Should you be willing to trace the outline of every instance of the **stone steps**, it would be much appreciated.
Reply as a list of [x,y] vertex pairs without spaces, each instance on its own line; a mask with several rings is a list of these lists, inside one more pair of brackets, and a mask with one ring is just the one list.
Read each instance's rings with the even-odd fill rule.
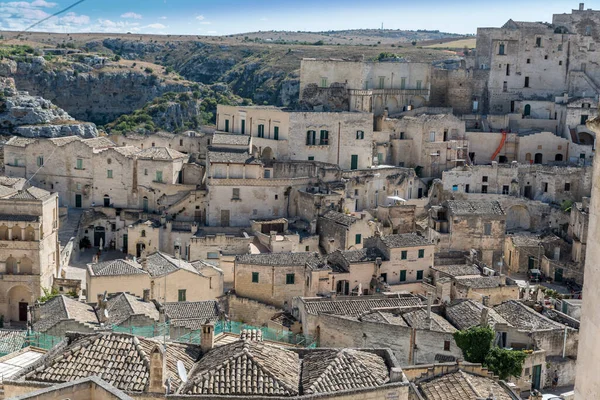
[[83,209],[69,208],[66,219],[63,223],[60,224],[59,229],[58,235],[61,248],[63,248],[68,243],[71,238],[76,236],[78,226],[84,211]]

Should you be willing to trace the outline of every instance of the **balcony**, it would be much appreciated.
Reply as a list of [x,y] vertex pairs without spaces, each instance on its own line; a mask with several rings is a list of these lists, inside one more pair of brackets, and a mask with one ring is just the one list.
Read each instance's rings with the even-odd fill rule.
[[429,96],[430,92],[429,89],[349,89],[348,91],[351,96],[362,96],[385,95],[411,96]]

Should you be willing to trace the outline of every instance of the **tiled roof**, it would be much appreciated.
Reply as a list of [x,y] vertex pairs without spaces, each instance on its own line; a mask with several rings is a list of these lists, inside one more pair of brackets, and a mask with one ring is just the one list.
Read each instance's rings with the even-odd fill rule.
[[94,138],[84,139],[80,139],[82,143],[92,148],[100,148],[113,147],[117,145],[109,139],[105,137],[96,137]]
[[126,146],[113,147],[112,149],[117,152],[125,156],[131,156],[136,154],[140,152],[142,150],[141,149],[135,146],[128,145]]
[[498,276],[486,276],[472,277],[464,276],[466,277],[458,276],[455,278],[455,282],[461,285],[473,288],[492,288],[501,286],[501,281],[505,278]]
[[108,323],[112,324],[119,325],[134,315],[144,315],[150,319],[157,321],[159,320],[159,312],[153,302],[149,301],[145,301],[135,296],[125,293],[119,293],[108,300],[106,308],[108,311]]
[[22,330],[16,330],[0,329],[0,354],[8,354],[20,350],[23,346],[27,332],[28,331]]
[[381,310],[375,310],[361,315],[359,319],[364,322],[374,322],[400,326],[409,327],[409,326],[400,314]]
[[165,314],[170,323],[171,326],[178,326],[193,330],[198,330],[208,320],[212,322],[219,320],[221,314],[217,301],[213,300],[208,301],[188,302],[173,302],[164,304]]
[[518,247],[537,247],[541,243],[550,243],[561,240],[559,237],[553,234],[541,235],[537,235],[532,233],[526,232],[519,232],[509,236],[514,245]]
[[359,221],[359,219],[350,215],[345,214],[332,210],[330,210],[320,218],[326,219],[345,226],[349,226]]
[[0,214],[0,221],[16,221],[31,222],[35,222],[39,221],[40,217],[38,216],[29,215],[7,214]]
[[213,135],[212,144],[215,145],[248,145],[250,141],[250,135],[232,134],[222,134],[216,133]]
[[260,160],[255,158],[246,150],[222,149],[217,148],[209,147],[209,151],[207,157],[210,163],[223,163],[246,164],[263,164]]
[[433,270],[436,270],[450,276],[459,276],[478,275],[482,274],[478,267],[472,264],[463,264],[461,265],[441,265],[432,267]]
[[302,386],[304,394],[311,394],[332,393],[338,391],[380,386],[389,381],[388,370],[383,359],[375,354],[352,349],[317,349],[307,353],[303,358],[302,369]]
[[[472,327],[480,325],[482,311],[485,306],[472,300],[464,300],[454,304],[448,305],[446,308],[446,318],[456,327],[461,330],[468,329]],[[505,324],[509,325],[505,319],[492,308],[488,308],[488,323],[492,328],[497,323]]]
[[467,201],[449,200],[447,203],[447,207],[452,215],[505,215],[505,213],[498,201]]
[[412,306],[417,306],[421,305],[421,300],[415,296],[359,296],[355,298],[328,300],[304,298],[305,307],[308,313],[313,314],[327,313],[327,314],[356,316],[376,308],[386,308]]
[[76,141],[81,141],[81,138],[78,136],[68,136],[64,137],[50,138],[48,140],[55,144],[57,146],[63,146]]
[[294,396],[299,394],[300,370],[300,360],[297,353],[282,348],[255,341],[240,341],[214,348],[201,358],[190,372],[187,383],[179,391],[183,394],[233,395],[265,395]]
[[463,400],[486,399],[492,392],[497,400],[511,400],[512,398],[505,390],[505,389],[492,379],[478,376],[460,371],[440,376],[418,385],[419,389],[426,400]]
[[9,198],[16,193],[17,193],[17,189],[16,189],[2,185],[0,185],[0,198]]
[[101,262],[96,264],[90,264],[89,267],[93,275],[98,276],[131,275],[140,274],[145,274],[146,272],[142,270],[142,266],[136,262],[129,260],[119,259],[115,260]]
[[433,244],[425,238],[416,234],[412,233],[408,233],[406,234],[399,234],[383,236],[382,235],[381,239],[385,245],[389,248],[395,248],[409,247],[426,246]]
[[[127,334],[109,332],[111,333],[77,334],[70,334],[66,340],[65,347],[54,352],[41,360],[35,369],[25,375],[27,381],[58,383],[66,382],[91,376],[97,376],[118,389],[139,392],[147,390],[149,383],[149,359],[152,352],[157,346],[163,346],[161,342]],[[200,354],[197,346],[177,343],[169,343],[166,352],[166,363],[167,371],[165,379],[170,378],[173,386],[178,387],[181,383],[178,376],[176,364],[178,360],[182,361],[188,371]]]
[[419,309],[414,311],[409,312],[402,315],[405,320],[412,328],[429,330],[438,332],[453,333],[457,330],[445,319],[441,316],[433,312],[430,312],[431,324],[428,323],[427,318],[427,311],[423,309]]
[[142,152],[137,153],[137,157],[141,159],[169,161],[188,157],[187,155],[176,150],[164,147],[151,147],[140,151]]
[[236,256],[235,263],[244,264],[258,265],[279,266],[302,266],[313,259],[322,260],[317,253],[303,252],[301,253],[273,253],[249,254]]
[[510,300],[494,307],[493,308],[497,313],[512,325],[519,329],[528,331],[551,330],[559,329],[563,331],[565,326],[546,317],[520,302],[515,300]]
[[8,197],[11,199],[37,200],[43,199],[52,194],[50,192],[33,186],[23,190],[19,190],[16,194]]
[[98,322],[96,315],[92,306],[86,304],[64,295],[60,295],[40,305],[39,313],[40,319],[33,324],[34,330],[38,332],[44,332],[51,328],[63,320],[74,320],[91,328],[95,327]]
[[184,270],[198,275],[198,271],[187,261],[175,258],[165,253],[160,252],[156,252],[146,257],[148,273],[153,277],[162,276],[180,270]]
[[28,146],[30,144],[37,142],[37,139],[22,137],[13,136],[4,144],[5,146],[24,147]]
[[351,263],[372,262],[379,258],[384,258],[383,252],[376,248],[364,248],[356,250],[338,250],[328,255],[327,258],[329,264],[335,272],[348,272],[348,269]]
[[10,187],[10,188],[21,187],[27,182],[27,180],[23,178],[10,177],[6,176],[0,176],[0,185]]

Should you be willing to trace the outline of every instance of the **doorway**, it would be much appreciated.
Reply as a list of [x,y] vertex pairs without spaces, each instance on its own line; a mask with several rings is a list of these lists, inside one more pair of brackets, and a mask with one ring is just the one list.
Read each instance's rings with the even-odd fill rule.
[[539,390],[541,385],[541,378],[542,366],[540,365],[534,365],[532,371],[532,385],[531,389],[534,390]]
[[350,291],[349,286],[350,285],[349,281],[345,280],[341,280],[337,282],[336,293],[342,295],[349,295]]
[[137,243],[136,246],[136,257],[139,258],[140,258],[142,254],[145,249],[145,244],[143,243]]
[[555,282],[562,282],[563,280],[563,272],[564,272],[562,268],[556,268],[555,270],[555,274],[554,278]]
[[532,199],[532,187],[530,186],[525,186],[523,196],[527,198]]
[[103,246],[106,245],[105,228],[102,226],[96,226],[94,229],[94,245],[95,247],[99,247],[101,241]]
[[148,199],[147,197],[143,197],[143,210],[146,214],[148,212],[149,208],[149,204]]
[[543,154],[541,153],[536,153],[534,157],[534,163],[537,164],[542,164],[543,162]]
[[28,302],[19,302],[19,321],[27,321]]
[[128,253],[128,234],[124,234],[123,237],[123,251],[124,253]]
[[75,207],[77,208],[81,208],[82,206],[82,195],[80,194],[76,194],[75,197]]
[[230,225],[230,211],[228,210],[221,210],[221,227],[229,227]]

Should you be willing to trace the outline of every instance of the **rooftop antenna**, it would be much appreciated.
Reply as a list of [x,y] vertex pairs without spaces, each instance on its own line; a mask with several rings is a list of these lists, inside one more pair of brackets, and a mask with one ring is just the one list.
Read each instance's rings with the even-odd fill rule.
[[181,381],[185,383],[188,381],[188,377],[187,372],[184,365],[183,361],[179,360],[177,362],[177,368],[179,377]]

